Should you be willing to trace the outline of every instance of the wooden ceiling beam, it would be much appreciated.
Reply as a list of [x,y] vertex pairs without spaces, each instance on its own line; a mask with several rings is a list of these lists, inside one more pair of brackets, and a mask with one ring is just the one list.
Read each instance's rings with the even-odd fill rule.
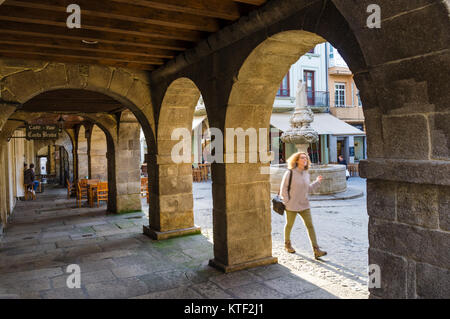
[[[93,17],[104,22],[109,19],[140,23],[146,23],[160,26],[173,27],[183,29],[210,32],[217,32],[220,28],[220,24],[216,19],[207,17],[202,17],[182,12],[168,11],[136,5],[132,0],[127,3],[122,3],[110,1],[77,0],[76,4],[80,6],[82,14],[82,25],[86,23],[86,19]],[[66,19],[69,14],[66,11],[69,2],[65,0],[9,0],[6,4],[10,6],[16,6],[22,8],[31,8],[34,10],[45,10],[54,11],[61,14]]]
[[66,23],[67,13],[63,12],[57,12],[49,10],[45,10],[21,7],[10,6],[5,3],[0,8],[0,20],[27,23],[33,23],[41,25],[55,26],[64,27],[67,35],[73,31],[78,30],[89,30],[118,33],[119,34],[168,39],[189,41],[194,42],[198,42],[207,35],[203,32],[173,28],[142,23],[125,23],[119,20],[104,18],[100,19],[95,17],[83,16],[81,29],[68,29]]
[[173,58],[175,55],[174,51],[139,47],[132,47],[121,45],[114,45],[102,43],[94,44],[84,44],[78,40],[59,39],[44,37],[29,36],[25,38],[24,37],[9,33],[7,32],[2,32],[2,36],[0,38],[0,45],[17,45],[33,47],[37,49],[42,48],[47,48],[63,50],[74,50],[90,52],[95,52],[99,54],[107,55],[112,57],[118,54],[132,57],[134,56],[152,58],[169,59]]
[[[208,0],[204,1],[192,0],[133,0],[133,4],[139,5],[144,7],[179,12],[202,16],[222,19],[232,21],[239,19],[241,15],[239,5],[230,0]],[[122,3],[129,3],[129,0],[113,0],[111,1]]]
[[34,36],[59,39],[76,40],[80,41],[85,40],[92,41],[96,41],[113,45],[135,46],[145,48],[156,48],[177,51],[182,51],[192,46],[193,42],[177,40],[163,39],[154,38],[147,36],[139,36],[116,34],[115,33],[80,29],[74,29],[67,32],[67,26],[49,26],[40,24],[32,23],[8,21],[2,21],[0,16],[0,34],[7,33],[12,33],[17,35],[26,37],[30,36]]
[[34,53],[19,51],[13,51],[6,49],[7,50],[0,49],[0,56],[3,57],[15,59],[36,60],[47,61],[51,61],[67,63],[74,63],[78,64],[82,63],[89,64],[97,64],[110,66],[127,68],[145,70],[150,71],[155,69],[155,67],[149,64],[145,64],[132,61],[126,61],[114,59],[98,59],[86,57],[49,54],[45,52],[32,52]]
[[234,2],[247,4],[256,6],[260,6],[266,3],[268,1],[266,0],[233,0]]
[[[138,63],[154,65],[161,65],[166,62],[162,59],[158,58],[148,57],[135,56],[131,57],[127,55],[120,52],[106,54],[101,52],[85,51],[77,49],[66,50],[62,50],[57,48],[49,47],[45,47],[45,54],[49,56],[54,56],[69,57],[83,59],[106,59],[111,61],[126,62]],[[36,51],[36,47],[25,44],[10,44],[0,44],[0,51],[4,51],[9,50],[10,52],[14,52],[29,53],[34,54]],[[0,36],[0,42],[2,41]]]

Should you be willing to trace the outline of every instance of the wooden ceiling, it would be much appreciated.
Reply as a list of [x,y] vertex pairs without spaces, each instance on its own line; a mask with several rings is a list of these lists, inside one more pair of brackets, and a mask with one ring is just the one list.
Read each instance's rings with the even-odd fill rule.
[[[6,0],[0,7],[0,57],[46,60],[74,63],[100,64],[150,70],[154,70],[187,49],[194,47],[197,43],[260,6],[269,0],[95,0]],[[70,14],[66,12],[67,6],[73,3],[81,6],[81,29],[69,29],[65,23]]]
[[20,111],[29,112],[36,112],[69,113],[108,113],[113,114],[124,110],[126,108],[114,99],[100,93],[85,90],[73,89],[59,89],[57,90],[45,92],[24,103]]

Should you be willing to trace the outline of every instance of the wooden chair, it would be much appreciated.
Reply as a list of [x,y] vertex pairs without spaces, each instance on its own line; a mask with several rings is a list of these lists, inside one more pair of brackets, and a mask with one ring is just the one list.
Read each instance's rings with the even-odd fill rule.
[[80,182],[79,180],[81,188],[83,188],[87,189],[87,185],[89,180],[87,179],[80,179]]
[[202,179],[202,172],[200,168],[193,168],[193,181],[196,182],[200,182]]
[[97,205],[99,208],[99,202],[102,201],[108,201],[108,182],[99,182],[97,186],[97,188],[95,192],[97,199]]
[[83,187],[81,182],[80,180],[77,184],[77,189],[76,196],[77,204],[79,208],[81,207],[81,203],[82,199],[88,199],[88,192],[87,187]]
[[75,190],[75,186],[73,182],[72,184],[69,179],[66,179],[67,187],[67,192],[68,198],[69,200],[72,194],[73,194]]
[[207,181],[209,179],[210,165],[211,164],[199,164],[199,168],[201,172],[201,181]]
[[348,164],[348,168],[350,176],[357,176],[359,175],[359,171],[358,168],[359,164],[357,163],[353,164]]

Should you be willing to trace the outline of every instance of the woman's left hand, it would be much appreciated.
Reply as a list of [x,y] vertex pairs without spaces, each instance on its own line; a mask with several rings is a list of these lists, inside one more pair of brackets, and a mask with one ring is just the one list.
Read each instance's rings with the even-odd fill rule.
[[318,183],[322,182],[323,178],[324,177],[320,175],[316,178],[316,182],[320,182]]

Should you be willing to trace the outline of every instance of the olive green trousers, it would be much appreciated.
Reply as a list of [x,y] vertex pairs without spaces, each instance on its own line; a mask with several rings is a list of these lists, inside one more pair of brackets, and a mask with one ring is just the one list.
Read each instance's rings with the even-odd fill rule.
[[286,210],[285,218],[286,220],[284,235],[285,235],[285,242],[290,241],[290,235],[298,213],[302,218],[306,228],[307,228],[309,237],[313,248],[318,246],[317,240],[312,220],[310,209],[309,209],[298,212]]

